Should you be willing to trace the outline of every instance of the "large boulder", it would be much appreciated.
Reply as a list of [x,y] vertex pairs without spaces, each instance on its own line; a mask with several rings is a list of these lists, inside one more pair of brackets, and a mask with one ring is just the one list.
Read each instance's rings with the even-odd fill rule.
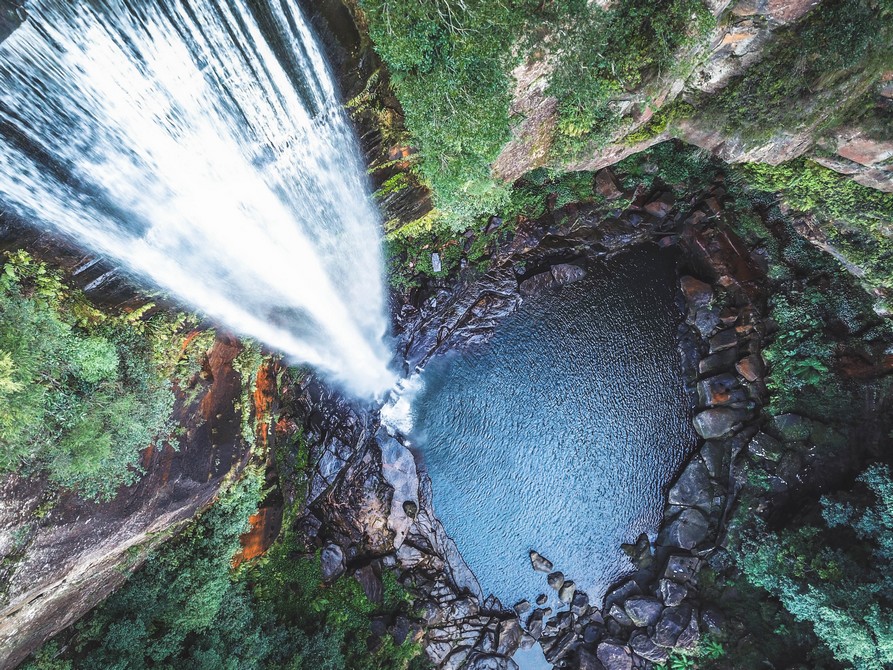
[[673,546],[691,550],[703,542],[707,537],[709,529],[708,519],[698,510],[694,508],[686,508],[660,533],[663,545]]
[[585,649],[580,649],[578,656],[579,670],[604,670],[604,667],[595,655]]
[[663,647],[672,648],[676,646],[677,642],[684,631],[688,628],[692,618],[692,610],[690,606],[686,605],[682,605],[675,607],[671,607],[664,609],[658,621],[655,626],[655,630],[652,638],[655,643]]
[[503,656],[491,654],[476,654],[468,663],[465,667],[468,670],[518,670],[518,665],[511,659]]
[[703,307],[709,304],[713,298],[713,289],[709,284],[690,276],[682,276],[680,279],[680,284],[682,291],[687,303],[695,307]]
[[531,550],[529,554],[531,563],[534,570],[548,574],[553,571],[553,566],[552,562],[534,550]]
[[511,618],[502,621],[499,627],[498,641],[496,650],[498,654],[510,657],[517,651],[520,645],[522,633],[519,620],[515,618]]
[[585,270],[579,266],[567,263],[553,265],[550,270],[556,285],[561,286],[575,282],[585,278],[586,274]]
[[339,545],[332,543],[324,547],[321,553],[321,563],[322,577],[324,582],[329,583],[333,582],[344,573],[346,568],[344,555],[343,551]]
[[695,429],[700,436],[705,439],[712,439],[722,437],[731,431],[733,427],[744,419],[746,414],[739,410],[724,408],[713,408],[701,412],[694,419],[694,425]]
[[729,372],[704,379],[698,383],[697,388],[701,406],[712,407],[727,405],[731,403],[739,403],[746,400],[746,395],[739,385],[737,377]]
[[659,618],[663,608],[661,602],[655,598],[643,596],[628,599],[624,604],[624,608],[628,616],[637,627],[646,627],[655,624]]
[[538,295],[556,286],[555,280],[551,271],[537,274],[521,282],[519,286],[520,295],[527,297]]
[[793,442],[807,440],[810,435],[810,424],[808,419],[799,415],[793,414],[782,414],[772,418],[771,425],[781,439],[786,442]]
[[678,582],[664,578],[659,580],[659,590],[663,601],[665,605],[671,607],[676,606],[682,603],[688,593],[688,588]]
[[559,590],[559,598],[563,603],[570,604],[573,600],[576,588],[575,583],[569,580],[564,582]]
[[642,658],[655,663],[662,663],[667,660],[669,656],[669,652],[666,648],[656,645],[653,640],[644,633],[637,633],[630,638],[630,646],[634,653]]
[[597,649],[597,657],[606,670],[632,670],[633,665],[631,656],[628,650],[619,644],[607,642],[602,642]]
[[780,442],[766,433],[760,432],[752,438],[748,446],[749,453],[756,458],[774,462],[778,462],[781,458],[784,448]]
[[669,579],[685,584],[694,584],[697,573],[700,566],[700,560],[696,556],[675,554],[668,557],[664,572],[664,576]]
[[668,497],[668,504],[692,507],[705,507],[712,501],[710,477],[706,467],[700,459],[694,457],[680,475],[677,481],[670,490]]

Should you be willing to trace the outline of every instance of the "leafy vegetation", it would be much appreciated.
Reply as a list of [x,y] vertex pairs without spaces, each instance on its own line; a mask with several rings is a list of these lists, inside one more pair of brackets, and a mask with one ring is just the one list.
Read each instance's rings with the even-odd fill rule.
[[[412,615],[408,594],[390,573],[383,574],[383,603],[371,603],[356,580],[346,575],[330,585],[323,584],[319,554],[307,553],[290,526],[295,508],[286,511],[285,532],[263,557],[233,569],[231,560],[240,547],[239,537],[247,528],[248,519],[263,496],[263,467],[252,467],[226,491],[214,505],[178,537],[150,556],[143,568],[91,615],[77,625],[62,654],[57,642],[50,642],[25,666],[26,670],[139,670],[143,668],[209,670],[407,670],[427,667],[414,640],[409,636],[398,644],[390,634],[373,634],[372,619]],[[280,474],[298,479],[304,476],[299,470],[307,458],[299,435],[298,459]]]
[[405,112],[405,123],[422,153],[421,173],[437,195],[439,208],[453,219],[463,220],[493,208],[505,197],[507,187],[496,183],[490,176],[490,166],[509,137],[508,109],[510,101],[508,72],[511,68],[511,43],[536,3],[526,0],[513,3],[496,3],[484,0],[416,2],[412,0],[359,0],[368,20],[370,35],[378,52],[387,64],[392,85]]
[[568,2],[556,12],[555,19],[564,29],[560,36],[562,51],[550,83],[549,92],[559,100],[559,151],[573,150],[589,143],[602,144],[609,140],[622,122],[616,103],[619,96],[639,87],[652,75],[668,74],[674,66],[679,67],[677,56],[680,49],[693,46],[701,40],[713,26],[713,17],[701,0],[638,0],[634,2],[616,3],[610,11],[603,11],[591,2]]
[[802,20],[778,33],[765,50],[764,57],[708,103],[708,112],[723,117],[729,131],[738,131],[755,142],[765,140],[781,129],[792,131],[817,125],[830,126],[851,114],[860,97],[857,92],[868,90],[882,72],[893,65],[889,44],[893,38],[893,4],[888,0],[835,0],[821,3]]
[[8,254],[0,275],[0,471],[35,472],[44,468],[57,485],[74,488],[87,497],[111,497],[119,485],[134,482],[139,474],[138,453],[167,431],[174,399],[170,380],[180,354],[182,321],[160,315],[144,319],[144,309],[130,314],[111,315],[94,308],[81,293],[66,286],[61,275],[22,251]]
[[[412,0],[358,0],[364,11],[375,47],[388,66],[391,83],[405,113],[405,124],[423,159],[416,168],[434,191],[443,229],[455,232],[463,230],[475,219],[511,207],[512,189],[491,176],[491,165],[510,136],[511,69],[523,58],[543,58],[546,48],[558,55],[549,93],[558,97],[560,117],[557,152],[606,140],[622,123],[614,104],[616,97],[673,68],[677,52],[701,39],[712,24],[713,18],[701,0],[636,0],[619,4],[610,12],[584,0],[490,2],[486,0],[416,2]],[[400,186],[395,180],[384,191]]]
[[889,469],[883,466],[872,466],[858,479],[868,490],[839,497],[821,499],[823,522],[775,532],[760,529],[742,544],[739,564],[748,580],[776,597],[797,620],[811,623],[816,633],[830,648],[838,659],[868,670],[881,670],[893,663],[893,571],[893,484]]
[[893,296],[893,242],[890,225],[893,220],[893,195],[862,186],[851,179],[808,160],[795,160],[781,165],[747,164],[740,169],[751,188],[769,193],[777,193],[795,210],[814,213],[825,224],[822,229],[829,239],[849,261],[864,271],[863,283],[870,289],[875,290],[888,297]]
[[[386,234],[385,238],[389,269],[388,275],[393,286],[400,290],[407,290],[420,285],[424,278],[445,278],[458,269],[464,260],[472,272],[484,272],[489,266],[491,257],[501,239],[514,231],[518,222],[524,219],[536,219],[547,212],[574,203],[587,203],[600,202],[604,199],[594,190],[594,173],[586,171],[563,173],[545,168],[532,171],[516,182],[506,201],[497,211],[503,222],[488,231],[488,219],[479,220],[478,225],[457,234],[436,210],[409,225],[402,226]],[[441,262],[441,271],[434,272],[431,256],[437,252]]]

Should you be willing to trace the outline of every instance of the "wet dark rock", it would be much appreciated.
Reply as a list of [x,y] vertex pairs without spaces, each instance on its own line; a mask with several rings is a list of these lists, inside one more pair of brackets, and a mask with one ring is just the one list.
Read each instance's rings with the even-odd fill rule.
[[545,573],[550,573],[553,569],[553,563],[534,550],[531,550],[529,555],[530,557],[531,564],[534,570]]
[[381,604],[383,601],[383,585],[380,573],[380,568],[375,564],[368,564],[355,571],[354,576],[362,587],[365,594],[370,601],[376,604]]
[[565,581],[559,590],[559,599],[564,603],[569,604],[572,602],[576,588],[574,581]]
[[697,388],[700,402],[702,406],[713,407],[744,401],[747,397],[740,387],[737,377],[729,373],[724,373],[703,379],[698,384]]
[[795,414],[784,414],[773,417],[771,424],[774,431],[778,434],[780,439],[786,442],[802,441],[808,439],[810,434],[810,428],[808,419]]
[[647,660],[656,663],[662,663],[668,659],[669,655],[669,651],[665,648],[656,645],[648,635],[644,633],[637,633],[630,638],[630,646],[634,653]]
[[802,457],[798,451],[792,449],[785,452],[782,456],[775,470],[775,474],[790,487],[798,486],[804,482],[804,462]]
[[526,632],[523,632],[520,643],[519,648],[523,650],[529,650],[533,648],[537,643],[536,639]]
[[571,611],[577,616],[581,616],[589,609],[589,596],[585,593],[581,591],[577,591],[574,595],[571,604]]
[[697,612],[692,612],[687,626],[679,636],[676,641],[676,647],[684,649],[691,649],[695,648],[700,640],[700,636]]
[[658,645],[669,648],[675,647],[677,642],[682,634],[687,629],[692,618],[692,611],[690,606],[686,605],[681,605],[676,607],[671,607],[664,609],[656,625],[652,639]]
[[343,550],[337,544],[329,544],[321,551],[321,568],[323,581],[330,583],[339,577],[344,574],[346,568]]
[[496,651],[498,653],[510,657],[516,652],[520,645],[521,637],[522,633],[519,620],[512,618],[502,621],[499,627],[498,641]]
[[491,216],[484,230],[484,234],[489,234],[493,232],[502,225],[503,221],[500,217],[496,216]]
[[709,474],[705,465],[698,459],[692,459],[680,475],[677,481],[670,490],[668,496],[668,504],[694,507],[706,507],[711,501],[711,484]]
[[700,453],[705,466],[711,478],[719,479],[728,473],[725,471],[726,461],[726,457],[729,450],[723,441],[706,441],[702,447]]
[[667,217],[673,206],[675,199],[671,192],[665,192],[656,199],[644,205],[644,210],[658,219],[663,219]]
[[565,656],[579,644],[573,631],[568,631],[549,645],[547,651],[544,648],[546,660],[550,663],[554,663]]
[[526,623],[527,631],[534,639],[539,640],[543,633],[544,619],[552,611],[547,608],[537,608],[530,615]]
[[542,272],[531,277],[520,283],[519,290],[521,295],[527,297],[538,295],[557,286],[554,278],[551,272]]
[[753,354],[742,359],[736,363],[736,371],[746,380],[751,383],[756,381],[763,376],[765,369],[762,359],[759,355]]
[[718,635],[724,630],[726,622],[725,617],[719,608],[709,605],[702,610],[701,615],[701,622],[708,632],[714,635]]
[[525,600],[517,602],[513,607],[514,611],[519,615],[523,614],[527,612],[531,609],[531,605],[529,601]]
[[682,276],[680,279],[680,286],[686,301],[690,305],[696,307],[706,307],[713,299],[714,295],[712,287],[708,284],[691,276]]
[[620,548],[626,553],[634,564],[641,569],[649,567],[652,559],[651,552],[651,545],[647,534],[641,533],[634,544],[623,543]]
[[702,337],[706,338],[711,336],[721,325],[721,320],[716,309],[701,308],[697,310],[694,319],[693,324]]
[[548,574],[547,581],[549,586],[557,591],[561,588],[565,581],[563,573],[558,571]]
[[778,462],[781,458],[784,448],[780,442],[766,433],[761,432],[754,436],[748,445],[748,452],[756,458],[774,462]]
[[666,606],[673,607],[682,603],[688,593],[687,587],[673,580],[664,578],[659,581],[659,590],[663,601]]
[[698,365],[699,374],[703,376],[708,376],[727,371],[733,367],[737,359],[737,352],[734,348],[710,355],[701,360]]
[[606,642],[602,642],[597,649],[597,657],[606,670],[631,670],[633,665],[631,656],[625,647],[618,644]]
[[607,200],[613,200],[622,196],[622,192],[619,187],[613,174],[609,169],[602,169],[595,175],[595,191]]
[[564,263],[551,266],[551,273],[556,285],[561,286],[581,280],[586,277],[586,271],[577,265]]
[[660,601],[651,597],[640,596],[630,598],[625,602],[624,607],[625,611],[635,626],[640,627],[650,626],[656,623],[664,607]]
[[623,608],[618,604],[613,604],[608,611],[608,616],[624,627],[632,627],[634,624],[632,620]]
[[466,670],[518,670],[517,664],[512,660],[503,656],[487,654],[475,654],[469,661],[467,665],[465,666]]
[[604,670],[604,667],[595,655],[585,649],[580,649],[578,655],[579,670]]
[[660,536],[664,544],[685,549],[693,549],[706,539],[709,528],[709,523],[706,517],[698,510],[694,508],[686,508],[662,530]]
[[746,416],[743,411],[725,408],[715,408],[703,411],[694,418],[694,426],[699,435],[705,439],[712,439],[722,437],[731,431],[734,426],[742,421]]
[[693,584],[700,565],[700,561],[697,557],[689,555],[673,555],[668,558],[664,573],[665,577],[684,584]]
[[411,518],[415,518],[417,514],[418,510],[418,505],[414,501],[410,500],[404,501],[402,506],[404,511],[407,516]]
[[558,613],[550,622],[550,626],[557,632],[561,632],[572,627],[575,621],[575,615],[569,611],[564,611]]
[[726,329],[718,332],[709,339],[709,352],[713,354],[730,349],[738,344],[737,332],[733,329]]
[[593,623],[586,626],[582,631],[584,644],[593,644],[601,638],[603,634],[603,630],[602,626]]
[[617,587],[606,595],[604,602],[606,610],[610,609],[611,605],[623,602],[631,596],[636,595],[641,595],[642,591],[638,584],[633,580],[629,580]]
[[396,645],[402,645],[409,636],[412,627],[408,618],[403,616],[399,616],[389,631]]
[[548,597],[544,594],[541,594],[537,596],[536,601],[535,601],[537,605],[543,605],[548,601]]

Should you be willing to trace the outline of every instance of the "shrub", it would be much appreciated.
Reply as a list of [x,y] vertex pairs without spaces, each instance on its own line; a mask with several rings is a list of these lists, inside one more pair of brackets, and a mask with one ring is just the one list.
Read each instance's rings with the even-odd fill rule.
[[708,103],[707,113],[723,117],[728,131],[737,131],[753,141],[763,141],[782,129],[792,132],[816,125],[830,126],[848,116],[860,100],[860,96],[883,71],[892,67],[889,45],[893,35],[893,4],[888,0],[835,0],[821,3],[802,20],[777,33],[761,59]]
[[181,340],[162,315],[152,321],[165,322],[165,326],[133,321],[125,315],[115,316],[102,313],[87,302],[81,293],[68,288],[60,275],[23,252],[9,254],[0,274],[0,411],[0,471],[34,472],[46,468],[53,483],[76,489],[87,497],[112,497],[120,484],[133,482],[139,474],[137,467],[139,451],[150,445],[168,426],[174,400],[165,360],[176,353]]
[[893,663],[893,617],[889,605],[893,600],[893,545],[889,539],[893,533],[893,483],[888,467],[872,466],[859,479],[868,489],[862,494],[821,499],[826,525],[805,527],[773,533],[761,528],[742,543],[738,563],[749,581],[776,597],[796,619],[812,623],[816,633],[839,660],[867,670],[881,670]]

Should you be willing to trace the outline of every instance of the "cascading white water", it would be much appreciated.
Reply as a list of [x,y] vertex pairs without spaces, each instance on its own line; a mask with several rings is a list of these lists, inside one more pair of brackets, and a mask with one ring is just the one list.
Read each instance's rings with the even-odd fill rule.
[[27,5],[28,20],[0,46],[0,198],[4,206],[25,219],[45,225],[118,262],[239,333],[259,339],[294,360],[315,366],[359,396],[376,395],[395,382],[387,364],[385,301],[377,214],[372,206],[356,142],[315,39],[294,0],[34,0]]

